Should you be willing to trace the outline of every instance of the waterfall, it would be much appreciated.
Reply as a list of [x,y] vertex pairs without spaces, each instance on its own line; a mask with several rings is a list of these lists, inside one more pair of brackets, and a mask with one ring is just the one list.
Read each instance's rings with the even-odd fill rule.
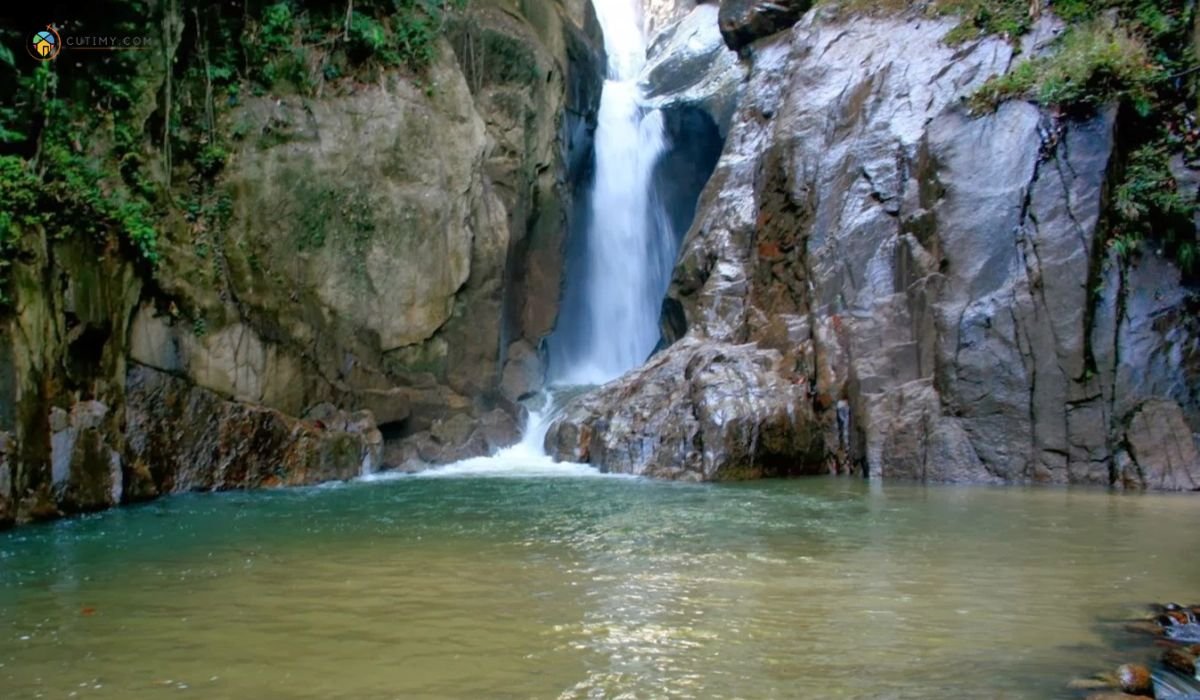
[[588,198],[584,251],[579,292],[565,300],[559,316],[563,321],[551,342],[550,381],[552,385],[593,385],[605,383],[642,364],[658,343],[660,304],[668,283],[676,245],[665,213],[652,194],[652,178],[655,164],[668,146],[661,113],[643,109],[638,77],[645,62],[646,47],[639,0],[594,0],[608,55],[607,78],[603,86],[594,141],[595,163],[594,182]]
[[[595,163],[594,182],[588,195],[583,268],[576,292],[565,299],[559,313],[560,323],[551,341],[548,384],[566,393],[569,387],[603,384],[642,364],[659,343],[659,312],[675,259],[677,243],[666,212],[653,193],[652,179],[656,163],[668,146],[661,112],[643,109],[638,77],[647,57],[641,17],[641,0],[593,0],[603,32],[608,60],[607,77],[603,85],[594,140]],[[597,473],[588,466],[556,464],[545,452],[543,442],[555,414],[555,391],[546,390],[541,407],[529,411],[522,441],[491,456],[466,460],[428,472],[425,476],[482,475],[576,475]]]

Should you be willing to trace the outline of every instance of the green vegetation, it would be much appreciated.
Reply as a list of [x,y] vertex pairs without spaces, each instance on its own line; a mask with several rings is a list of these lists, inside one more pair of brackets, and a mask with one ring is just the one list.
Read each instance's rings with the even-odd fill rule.
[[1136,253],[1139,240],[1151,240],[1186,273],[1195,273],[1200,259],[1200,244],[1197,240],[1194,219],[1196,203],[1183,195],[1169,168],[1172,153],[1169,141],[1160,137],[1149,140],[1130,154],[1121,180],[1115,188],[1113,225],[1108,245],[1120,257],[1127,260]]
[[1192,196],[1181,192],[1169,166],[1173,160],[1200,167],[1200,130],[1195,121],[1200,70],[1193,34],[1194,3],[1175,0],[823,0],[850,12],[869,14],[911,12],[927,16],[952,15],[959,21],[944,39],[951,46],[990,36],[1002,36],[1016,45],[1030,31],[1039,13],[1054,13],[1067,24],[1066,29],[1045,54],[1020,60],[1009,73],[992,78],[967,101],[973,114],[990,114],[1004,101],[1020,99],[1032,100],[1061,118],[1085,117],[1105,104],[1122,104],[1120,172],[1113,188],[1107,246],[1127,261],[1139,250],[1141,240],[1151,242],[1188,274],[1200,272],[1200,249],[1193,217],[1197,205]]
[[[1061,115],[1082,116],[1105,104],[1119,103],[1126,108],[1122,131],[1126,161],[1113,190],[1107,246],[1126,262],[1139,251],[1139,242],[1148,240],[1189,274],[1196,272],[1200,257],[1194,218],[1197,202],[1180,190],[1169,164],[1175,159],[1200,164],[1200,134],[1195,123],[1196,83],[1188,77],[1199,69],[1192,34],[1194,8],[1183,2],[1157,2],[1153,0],[1057,0],[1050,6],[1069,26],[1048,53],[1021,61],[1009,73],[992,78],[969,100],[969,106],[976,114],[989,113],[1005,100],[1029,99]],[[1029,28],[1028,2],[969,0],[973,8],[947,40],[962,41],[986,33],[1004,33],[1015,39]]]
[[993,111],[1000,102],[1016,98],[1029,98],[1048,106],[1075,108],[1082,107],[1093,108],[1104,103],[1121,99],[1129,100],[1142,115],[1152,112],[1155,95],[1155,84],[1164,78],[1163,69],[1152,62],[1149,50],[1140,38],[1122,26],[1112,26],[1102,21],[1092,20],[1065,33],[1054,54],[1023,61],[1007,74],[989,80],[972,98],[971,105],[975,112]]
[[[372,80],[382,68],[405,71],[419,77],[436,58],[437,44],[451,16],[466,0],[247,0],[243,3],[209,3],[186,0],[172,7],[143,0],[116,0],[74,10],[68,32],[153,37],[159,50],[102,52],[83,60],[39,63],[12,50],[25,42],[25,27],[0,28],[0,90],[7,96],[0,108],[0,312],[8,306],[9,268],[29,252],[25,237],[42,230],[53,240],[89,235],[101,250],[123,255],[151,274],[160,259],[160,237],[174,230],[172,222],[185,221],[193,238],[190,249],[217,264],[233,203],[220,186],[221,175],[234,154],[233,142],[247,134],[221,120],[247,94],[318,94],[336,81]],[[183,25],[178,45],[168,45],[163,23]]]

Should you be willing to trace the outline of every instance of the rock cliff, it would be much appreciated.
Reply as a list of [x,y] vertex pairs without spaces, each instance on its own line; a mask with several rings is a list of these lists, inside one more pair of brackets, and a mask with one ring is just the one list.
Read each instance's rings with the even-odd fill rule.
[[[1041,52],[1060,25],[1047,16],[1026,37],[1022,53],[998,36],[950,45],[954,19],[910,15],[848,18],[822,5],[779,33],[790,4],[759,14],[756,3],[727,2],[721,8],[721,31],[749,66],[719,163],[704,193],[664,303],[663,328],[670,345],[646,367],[571,403],[549,431],[546,446],[561,459],[585,459],[607,470],[689,478],[735,478],[748,474],[822,471],[945,481],[1082,483],[1186,490],[1200,485],[1193,432],[1200,430],[1200,352],[1195,293],[1150,245],[1130,264],[1105,247],[1112,180],[1123,165],[1121,115],[1111,106],[1076,117],[1015,100],[984,116],[970,115],[964,103],[986,80]],[[772,425],[773,447],[763,448],[743,429],[745,420]],[[712,371],[715,356],[728,371]]]
[[[152,164],[153,184],[172,195],[159,226],[157,260],[151,269],[123,254],[114,238],[73,236],[54,220],[25,232],[13,277],[12,305],[0,318],[0,525],[94,509],[171,492],[309,483],[390,467],[409,468],[482,454],[516,440],[522,410],[515,400],[541,379],[538,343],[556,321],[565,232],[580,166],[587,161],[602,75],[602,41],[590,5],[580,0],[540,3],[478,0],[446,16],[422,70],[369,59],[354,69],[321,47],[348,40],[347,56],[358,50],[350,19],[367,23],[363,32],[380,31],[368,16],[346,15],[346,30],[308,47],[299,31],[269,12],[305,5],[273,5],[251,29],[264,35],[276,22],[278,57],[264,67],[287,77],[232,84],[213,100],[213,60],[225,18],[167,2],[149,9],[165,31],[161,54],[141,68],[132,132],[146,134],[133,157]],[[176,151],[162,151],[153,135],[159,117],[176,130]],[[114,148],[102,128],[83,136],[97,155]]]

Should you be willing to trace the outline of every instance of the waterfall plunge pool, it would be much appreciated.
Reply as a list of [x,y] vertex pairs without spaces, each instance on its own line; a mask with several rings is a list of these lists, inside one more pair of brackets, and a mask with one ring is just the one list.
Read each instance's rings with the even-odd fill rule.
[[1066,681],[1131,659],[1112,649],[1116,619],[1138,613],[1144,601],[1199,598],[1200,562],[1195,553],[1196,506],[1189,496],[1116,494],[1085,490],[873,484],[830,478],[720,485],[685,485],[622,477],[411,478],[310,489],[186,496],[0,534],[0,696],[7,698],[116,698],[295,699],[680,697],[685,698],[1062,698]]

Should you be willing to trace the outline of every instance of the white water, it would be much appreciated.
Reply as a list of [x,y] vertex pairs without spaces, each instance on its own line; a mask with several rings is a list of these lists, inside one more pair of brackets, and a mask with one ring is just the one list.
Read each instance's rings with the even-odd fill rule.
[[518,443],[491,456],[468,459],[441,467],[412,474],[401,472],[381,472],[360,477],[360,481],[381,481],[402,478],[437,478],[470,476],[499,477],[557,477],[602,476],[601,472],[589,465],[556,462],[545,453],[543,443],[552,418],[557,410],[549,398],[541,411],[530,411],[523,439]]
[[608,78],[603,85],[594,142],[595,174],[589,204],[581,308],[563,308],[564,313],[580,315],[585,320],[575,328],[575,338],[563,339],[571,350],[556,357],[558,366],[551,366],[552,385],[601,385],[644,363],[658,342],[660,306],[674,256],[674,241],[664,215],[651,196],[653,168],[667,146],[661,113],[643,110],[638,77],[645,62],[646,49],[639,0],[593,0],[603,32],[608,60]]

